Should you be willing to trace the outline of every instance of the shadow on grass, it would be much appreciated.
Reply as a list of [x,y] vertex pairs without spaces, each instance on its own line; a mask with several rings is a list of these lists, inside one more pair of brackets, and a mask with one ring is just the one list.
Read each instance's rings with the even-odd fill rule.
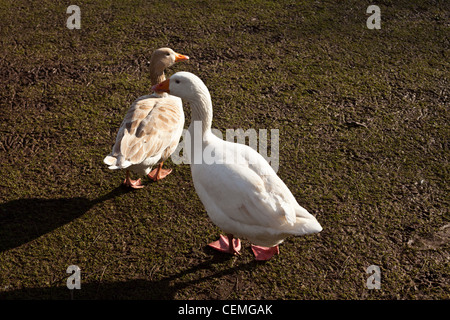
[[44,199],[36,198],[15,200],[0,204],[0,252],[14,248],[37,238],[59,227],[68,223],[81,216],[97,204],[130,191],[131,190],[120,186],[107,194],[96,199],[92,200],[82,197],[51,199]]
[[[140,279],[118,282],[93,282],[84,284],[81,282],[81,289],[69,290],[66,285],[41,288],[26,288],[4,292],[0,292],[0,300],[4,299],[13,300],[121,300],[174,300],[177,292],[191,286],[196,286],[203,282],[233,274],[237,271],[242,270],[250,270],[260,263],[253,261],[228,268],[209,275],[186,281],[181,280],[184,276],[196,273],[201,270],[214,270],[213,264],[230,259],[230,256],[221,254],[199,264],[191,267],[178,273],[160,280],[153,280]],[[218,299],[212,295],[210,299]]]

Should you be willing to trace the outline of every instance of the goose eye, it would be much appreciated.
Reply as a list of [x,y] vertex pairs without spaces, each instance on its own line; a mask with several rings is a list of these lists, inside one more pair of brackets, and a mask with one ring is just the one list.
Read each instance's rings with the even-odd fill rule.
[[166,56],[170,56],[170,53],[166,53]]
[[180,80],[175,80],[175,81],[178,85],[180,82]]

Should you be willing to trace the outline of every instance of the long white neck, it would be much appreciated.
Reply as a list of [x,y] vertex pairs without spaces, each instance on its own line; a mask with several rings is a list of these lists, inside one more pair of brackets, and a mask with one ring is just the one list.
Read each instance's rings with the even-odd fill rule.
[[205,133],[210,132],[212,123],[213,113],[211,97],[209,92],[206,86],[202,83],[196,87],[196,98],[189,101],[191,108],[191,119],[190,130],[193,125],[195,121],[201,121],[202,125],[202,134],[205,135]]

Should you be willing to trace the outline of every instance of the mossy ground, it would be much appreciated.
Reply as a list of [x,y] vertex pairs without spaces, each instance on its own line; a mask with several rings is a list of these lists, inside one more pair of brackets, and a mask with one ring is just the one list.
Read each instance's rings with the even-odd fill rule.
[[[448,214],[449,68],[449,4],[443,1],[378,1],[382,19],[381,30],[368,30],[366,9],[373,1],[156,1],[77,1],[81,11],[81,30],[66,29],[67,4],[50,1],[1,0],[0,5],[0,157],[2,180],[0,184],[0,299],[71,299],[66,283],[68,265],[79,265],[82,273],[82,289],[75,292],[74,299],[449,299],[449,218]],[[220,129],[278,129],[280,134],[280,165],[278,173],[302,205],[317,217],[323,228],[321,234],[288,239],[281,246],[281,255],[265,263],[254,262],[247,240],[240,258],[213,253],[205,244],[216,239],[221,231],[211,223],[193,187],[189,166],[166,163],[174,172],[159,183],[148,183],[143,190],[129,191],[119,187],[125,172],[110,171],[101,161],[109,152],[125,112],[135,98],[149,93],[148,61],[153,50],[166,45],[192,59],[174,66],[167,73],[185,70],[199,75],[210,89],[214,107],[213,127]],[[381,267],[381,290],[368,290],[366,268],[372,264]],[[186,108],[187,125],[191,112]]]

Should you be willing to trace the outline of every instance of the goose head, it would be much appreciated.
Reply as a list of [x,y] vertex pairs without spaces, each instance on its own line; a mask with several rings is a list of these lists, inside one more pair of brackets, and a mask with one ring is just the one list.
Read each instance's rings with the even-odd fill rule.
[[154,69],[162,71],[166,68],[167,68],[171,66],[176,63],[175,62],[187,60],[189,59],[189,57],[176,52],[169,48],[159,48],[153,52],[152,56],[150,60],[150,64]]
[[198,99],[199,93],[206,88],[204,84],[200,78],[193,74],[189,72],[177,72],[168,79],[152,87],[152,90],[160,92],[166,92],[172,95],[179,97],[183,100],[188,102],[192,102]]
[[188,60],[189,58],[188,56],[177,53],[169,48],[161,48],[154,51],[150,60],[150,76],[152,84],[156,84],[164,80],[165,80],[164,70],[179,61]]

